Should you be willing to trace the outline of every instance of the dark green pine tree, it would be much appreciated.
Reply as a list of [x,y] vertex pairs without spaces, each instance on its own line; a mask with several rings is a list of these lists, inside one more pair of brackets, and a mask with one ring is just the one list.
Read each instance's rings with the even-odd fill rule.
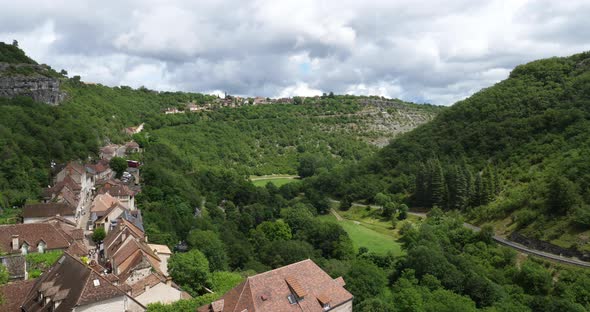
[[432,206],[437,206],[441,208],[446,207],[445,203],[446,193],[446,187],[444,175],[442,167],[440,161],[436,159],[432,161],[432,171],[431,194],[432,194],[431,198],[431,202]]
[[456,172],[455,187],[454,206],[451,208],[462,210],[468,207],[470,197],[470,193],[469,188],[468,177],[465,171],[461,168],[455,167]]
[[427,172],[426,167],[421,163],[416,174],[415,181],[414,204],[419,207],[427,207]]
[[495,185],[495,180],[493,174],[493,170],[492,168],[489,164],[484,170],[482,174],[482,180],[484,193],[482,195],[482,205],[484,205],[490,202],[494,199],[496,190]]
[[476,174],[476,175],[474,183],[474,190],[472,198],[472,206],[476,207],[479,206],[483,205],[485,200],[485,189],[482,177],[482,173],[480,172]]

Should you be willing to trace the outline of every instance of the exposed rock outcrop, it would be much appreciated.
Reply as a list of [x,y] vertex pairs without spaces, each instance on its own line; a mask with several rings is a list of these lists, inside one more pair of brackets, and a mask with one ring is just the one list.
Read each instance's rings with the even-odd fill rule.
[[[6,64],[0,64],[0,97],[5,97],[12,98],[16,96],[30,96],[33,100],[53,105],[57,105],[65,99],[66,93],[60,90],[60,79],[46,76],[40,73],[47,70],[41,65],[21,65],[17,66]],[[19,73],[24,67],[29,73],[25,75]],[[16,74],[13,70],[16,69]]]

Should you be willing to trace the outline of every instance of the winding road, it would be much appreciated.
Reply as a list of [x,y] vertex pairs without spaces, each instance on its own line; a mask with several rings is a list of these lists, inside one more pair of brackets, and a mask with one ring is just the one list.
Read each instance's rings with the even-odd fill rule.
[[[495,241],[503,245],[516,250],[520,252],[544,258],[562,263],[568,264],[580,267],[590,268],[590,262],[583,261],[573,258],[565,257],[558,255],[545,252],[534,249],[529,248],[525,246],[506,239],[497,235],[494,235],[493,238]],[[467,223],[463,223],[463,226],[476,232],[478,232],[482,229],[474,225]],[[427,213],[408,212],[408,214],[423,218],[427,217]],[[380,208],[379,206],[360,204],[355,203],[352,205],[363,207]],[[340,221],[343,219],[333,208],[331,211],[336,217]],[[330,201],[336,203],[341,203],[336,200],[330,199]]]

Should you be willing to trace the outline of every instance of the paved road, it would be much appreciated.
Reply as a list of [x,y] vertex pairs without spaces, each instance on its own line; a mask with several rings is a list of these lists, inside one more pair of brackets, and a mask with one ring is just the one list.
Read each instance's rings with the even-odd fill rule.
[[[521,252],[533,255],[552,260],[559,262],[582,267],[590,268],[590,262],[583,261],[573,258],[566,257],[537,250],[529,248],[525,246],[511,241],[499,236],[495,235],[494,234],[493,238],[496,242]],[[474,225],[467,223],[463,223],[464,227],[472,230],[478,232],[482,229]],[[408,214],[424,218],[428,217],[426,213],[408,212]],[[376,208],[380,208],[379,206],[360,204],[355,203],[352,205],[356,206]],[[335,203],[339,203],[339,201],[331,199],[329,200]],[[334,211],[332,211],[338,218],[340,216]]]

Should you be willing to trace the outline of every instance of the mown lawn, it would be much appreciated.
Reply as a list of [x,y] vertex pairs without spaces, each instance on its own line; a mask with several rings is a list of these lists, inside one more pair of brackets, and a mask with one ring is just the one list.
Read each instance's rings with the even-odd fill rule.
[[279,187],[285,184],[292,183],[290,182],[298,181],[296,177],[295,176],[283,175],[278,175],[276,176],[251,176],[250,179],[255,186],[259,187],[264,186],[268,183],[272,183],[276,186]]
[[365,247],[369,249],[369,251],[379,254],[385,254],[390,251],[395,255],[401,255],[402,253],[401,246],[392,235],[387,235],[376,231],[359,222],[357,222],[350,220],[337,221],[335,216],[333,214],[322,216],[317,217],[330,222],[338,222],[349,235],[353,243],[354,247],[358,250],[359,247]]

